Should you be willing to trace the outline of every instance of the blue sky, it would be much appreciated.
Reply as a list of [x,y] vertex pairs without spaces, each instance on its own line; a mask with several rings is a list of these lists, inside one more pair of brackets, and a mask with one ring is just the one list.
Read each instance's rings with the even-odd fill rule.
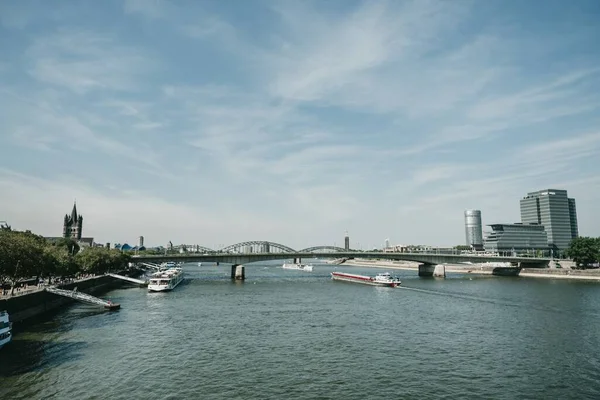
[[565,189],[577,200],[580,234],[599,236],[600,168],[600,3],[596,1],[325,1],[12,1],[0,1],[0,220],[50,236],[61,234],[63,214],[70,212],[74,198],[84,218],[84,234],[102,242],[135,242],[143,234],[148,244],[183,243],[216,247],[248,240],[270,240],[296,248],[341,243],[347,229],[353,246],[365,248],[383,243],[449,245],[464,243],[463,209],[481,208],[484,224],[519,221],[519,199],[528,192],[550,187]]

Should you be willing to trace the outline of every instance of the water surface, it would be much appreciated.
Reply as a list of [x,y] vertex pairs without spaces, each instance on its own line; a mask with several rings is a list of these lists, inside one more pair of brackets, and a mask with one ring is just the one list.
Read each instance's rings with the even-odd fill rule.
[[0,351],[0,399],[393,399],[397,398],[568,399],[600,398],[600,284],[523,278],[451,275],[446,279],[421,279],[412,271],[390,271],[403,279],[403,289],[393,289],[331,281],[328,273],[335,269],[371,275],[386,270],[316,264],[313,273],[280,269],[280,263],[247,265],[245,282],[231,282],[227,266],[185,264],[188,279],[171,293],[151,293],[139,288],[122,288],[103,295],[123,305],[116,313],[77,303],[44,322],[29,327],[15,335],[13,343]]

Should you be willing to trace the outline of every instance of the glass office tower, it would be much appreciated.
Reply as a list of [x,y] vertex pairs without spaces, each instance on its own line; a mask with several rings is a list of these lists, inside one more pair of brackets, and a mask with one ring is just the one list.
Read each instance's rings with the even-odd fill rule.
[[483,234],[481,216],[481,210],[466,210],[464,213],[465,222],[465,226],[466,244],[476,249],[483,247]]
[[575,201],[574,199],[568,198],[566,190],[548,189],[535,192],[530,192],[520,201],[521,219],[522,223],[527,224],[539,224],[544,226],[548,241],[548,245],[552,248],[562,250],[568,248],[571,240],[578,236],[578,230]]

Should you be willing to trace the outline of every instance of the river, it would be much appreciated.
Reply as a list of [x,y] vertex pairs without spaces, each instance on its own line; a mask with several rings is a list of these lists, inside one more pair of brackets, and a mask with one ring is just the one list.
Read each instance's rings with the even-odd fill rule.
[[334,269],[372,275],[386,270],[316,264],[313,273],[283,269],[275,263],[258,263],[246,266],[246,282],[231,282],[227,266],[185,264],[186,280],[171,293],[148,293],[146,289],[125,287],[102,295],[123,306],[119,311],[107,312],[88,305],[74,304],[45,321],[33,324],[16,333],[11,344],[0,351],[0,399],[404,399],[474,398],[489,399],[600,399],[600,283],[450,274],[447,279],[422,279],[413,271],[389,271],[402,278],[403,288],[386,288],[332,281],[328,274]]

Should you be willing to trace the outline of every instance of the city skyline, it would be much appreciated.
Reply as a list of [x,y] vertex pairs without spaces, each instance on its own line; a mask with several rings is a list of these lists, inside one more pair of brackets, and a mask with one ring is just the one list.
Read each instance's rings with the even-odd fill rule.
[[600,34],[600,11],[595,1],[546,1],[547,7],[515,1],[302,2],[206,2],[114,1],[80,3],[0,2],[0,194],[0,217],[16,229],[28,229],[45,236],[60,236],[61,218],[74,199],[85,218],[85,234],[100,243],[135,243],[141,234],[150,245],[235,243],[251,240],[269,240],[297,248],[336,243],[342,247],[344,231],[349,231],[350,245],[379,245],[388,236],[391,244],[459,245],[465,242],[464,209],[482,210],[483,224],[520,221],[519,199],[526,193],[548,187],[564,188],[576,200],[580,236],[599,236],[600,168],[595,160],[600,152],[600,51],[595,40]]

